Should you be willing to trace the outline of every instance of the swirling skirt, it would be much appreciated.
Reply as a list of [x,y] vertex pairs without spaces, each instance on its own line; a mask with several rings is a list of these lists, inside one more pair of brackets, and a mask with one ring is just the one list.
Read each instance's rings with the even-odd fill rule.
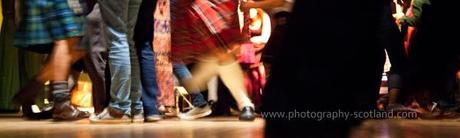
[[172,48],[172,55],[174,59],[179,59],[186,62],[191,61],[215,48],[229,49],[229,44],[241,41],[242,37],[239,27],[237,9],[237,1],[233,0],[172,0],[171,3],[172,30],[171,34]]

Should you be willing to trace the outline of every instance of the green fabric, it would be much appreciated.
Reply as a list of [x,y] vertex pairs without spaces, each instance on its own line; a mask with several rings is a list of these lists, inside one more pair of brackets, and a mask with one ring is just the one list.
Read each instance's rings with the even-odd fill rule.
[[0,40],[1,47],[0,48],[0,109],[9,110],[13,109],[11,103],[11,99],[20,86],[19,70],[17,54],[18,54],[18,48],[13,47],[14,29],[14,22],[10,20],[6,19],[4,22],[4,29],[1,33]]
[[41,1],[34,1],[30,0],[24,2],[23,18],[17,31],[15,37],[16,41],[15,42],[16,46],[21,47],[29,47],[40,44],[48,44],[52,43],[57,40],[61,40],[73,37],[79,37],[83,35],[82,26],[82,17],[75,16],[66,0],[47,0],[47,3],[45,4]]
[[[14,95],[19,89],[22,85],[23,87],[31,77],[38,72],[39,69],[43,60],[43,55],[38,54],[30,52],[25,52],[13,46],[14,41],[14,37],[15,27],[14,22],[9,18],[4,18],[4,30],[1,31],[0,40],[0,110],[14,110],[11,100]],[[23,67],[20,68],[21,62]]]
[[432,5],[431,4],[430,0],[415,0],[413,1],[412,10],[413,16],[404,16],[400,19],[400,23],[403,24],[411,26],[418,26],[416,25],[420,23],[420,18],[422,14],[423,8],[423,6],[430,5]]

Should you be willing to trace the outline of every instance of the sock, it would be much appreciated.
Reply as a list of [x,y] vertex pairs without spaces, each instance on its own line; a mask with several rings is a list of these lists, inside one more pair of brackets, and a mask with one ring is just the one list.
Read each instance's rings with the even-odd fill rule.
[[184,81],[184,85],[188,92],[201,92],[201,91],[206,89],[206,85],[209,80],[211,77],[216,75],[217,74],[218,64],[218,60],[214,58],[208,58],[204,60],[202,60],[196,65],[192,71],[192,78]]
[[247,106],[254,108],[253,104],[247,95],[247,93],[243,80],[243,73],[241,68],[238,62],[234,62],[226,65],[221,65],[219,68],[218,72],[223,82],[227,87],[230,91],[232,95],[235,99],[237,103],[240,110]]
[[218,77],[216,76],[212,77],[211,77],[210,81],[209,79],[207,86],[208,84],[208,100],[211,101],[217,102],[218,98]]
[[53,96],[53,100],[55,103],[59,103],[69,101],[70,99],[70,91],[68,87],[68,82],[66,81],[52,81],[51,84],[51,92]]

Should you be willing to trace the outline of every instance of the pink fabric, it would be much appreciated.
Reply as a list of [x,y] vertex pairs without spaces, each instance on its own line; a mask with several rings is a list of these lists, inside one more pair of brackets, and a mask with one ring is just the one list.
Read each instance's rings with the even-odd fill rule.
[[172,69],[171,50],[170,14],[170,7],[169,0],[157,0],[157,7],[154,13],[154,34],[153,47],[155,55],[156,64],[155,66],[156,70],[157,82],[159,88],[158,103],[159,105],[170,106],[175,106],[174,87],[174,82]]

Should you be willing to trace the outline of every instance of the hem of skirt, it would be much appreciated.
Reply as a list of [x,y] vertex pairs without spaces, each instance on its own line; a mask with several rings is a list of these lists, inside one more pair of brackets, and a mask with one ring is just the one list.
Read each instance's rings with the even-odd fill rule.
[[14,45],[19,48],[26,48],[35,45],[45,45],[54,43],[56,41],[62,40],[70,38],[78,37],[82,37],[83,35],[80,33],[76,34],[71,34],[66,36],[54,38],[52,39],[41,40],[39,41],[25,42],[23,42],[28,40],[20,41],[22,40],[15,40]]

